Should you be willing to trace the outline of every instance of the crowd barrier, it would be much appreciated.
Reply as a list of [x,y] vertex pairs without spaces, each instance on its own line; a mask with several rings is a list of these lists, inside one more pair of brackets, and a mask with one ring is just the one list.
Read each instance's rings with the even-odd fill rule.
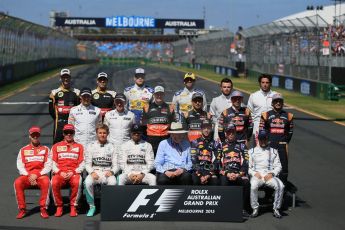
[[42,72],[61,67],[61,68],[72,65],[95,62],[92,60],[83,60],[75,58],[54,58],[50,59],[45,59],[33,61],[23,62],[12,64],[6,65],[0,68],[0,86],[13,82],[20,80],[22,80],[26,78]]
[[[296,78],[291,76],[272,75],[272,86],[300,93],[307,96],[311,96],[322,99],[327,100],[339,100],[339,90],[336,84],[331,83],[312,81],[314,80]],[[175,61],[174,65],[183,67],[192,68],[199,70],[203,69],[215,72],[215,73],[231,77],[238,77],[239,75],[237,69],[232,67],[212,65],[196,63],[195,64],[176,62]],[[257,71],[252,70],[248,70],[247,77],[251,78],[256,81],[261,73]]]

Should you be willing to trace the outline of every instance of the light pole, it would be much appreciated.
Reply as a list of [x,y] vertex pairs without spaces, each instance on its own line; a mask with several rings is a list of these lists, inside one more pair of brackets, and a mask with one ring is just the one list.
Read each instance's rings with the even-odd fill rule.
[[312,5],[308,5],[306,8],[306,10],[314,11],[315,9],[316,23],[316,38],[318,42],[317,43],[317,50],[316,54],[317,62],[318,70],[317,68],[318,73],[317,76],[317,80],[320,81],[320,57],[321,53],[320,44],[320,32],[318,20],[319,14],[318,16],[318,11],[323,10],[323,6],[321,5],[314,6]]

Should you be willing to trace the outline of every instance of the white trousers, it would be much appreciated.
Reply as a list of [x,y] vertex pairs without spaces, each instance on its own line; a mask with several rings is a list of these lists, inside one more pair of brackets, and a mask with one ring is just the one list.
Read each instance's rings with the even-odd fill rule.
[[115,176],[111,176],[107,177],[105,175],[106,171],[95,170],[95,171],[99,177],[97,180],[94,180],[91,175],[88,175],[85,180],[84,182],[85,188],[85,193],[87,200],[87,201],[89,204],[94,206],[94,185],[96,184],[115,185],[116,185],[116,178]]
[[275,190],[274,195],[274,200],[273,207],[274,209],[278,209],[281,207],[283,196],[284,189],[284,185],[280,179],[276,177],[274,177],[267,181],[264,181],[264,179],[258,179],[257,177],[253,176],[250,181],[251,187],[250,197],[251,207],[256,210],[259,206],[258,199],[258,189],[264,185],[274,189]]
[[[150,185],[156,185],[156,176],[150,173],[146,173],[142,181],[142,183]],[[125,185],[131,182],[128,175],[130,175],[125,173],[124,173],[119,175],[119,185]]]

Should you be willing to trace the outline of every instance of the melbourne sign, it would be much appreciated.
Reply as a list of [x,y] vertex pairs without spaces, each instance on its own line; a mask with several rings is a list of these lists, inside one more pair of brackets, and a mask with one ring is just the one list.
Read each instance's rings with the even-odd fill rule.
[[109,17],[105,18],[105,27],[127,28],[155,28],[155,19],[151,17],[144,17],[132,16],[128,17],[124,16],[117,16],[113,17]]
[[[104,221],[214,221],[231,222],[229,221],[239,222],[243,221],[242,216],[242,186],[103,186],[101,198],[101,220]],[[118,196],[121,199],[113,199]]]
[[177,28],[181,29],[185,28],[194,29],[204,29],[204,20],[195,19],[156,19],[151,17],[139,16],[112,16],[114,17],[98,18],[89,18],[67,17],[55,17],[55,26],[70,27],[100,27],[123,28]]

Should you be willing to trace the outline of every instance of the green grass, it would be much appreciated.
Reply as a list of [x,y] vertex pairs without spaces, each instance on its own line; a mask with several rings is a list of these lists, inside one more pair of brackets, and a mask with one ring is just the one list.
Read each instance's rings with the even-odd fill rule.
[[[306,111],[323,117],[327,119],[339,121],[345,125],[345,100],[341,99],[338,101],[331,101],[319,99],[309,96],[305,96],[301,94],[294,92],[278,88],[273,88],[273,90],[277,91],[283,94],[285,101],[285,103],[298,109]],[[159,66],[172,69],[179,70],[186,72],[193,72],[200,76],[214,81],[219,82],[226,76],[218,74],[208,70],[197,70],[189,68],[172,66],[173,65],[160,65],[154,64],[155,66]],[[257,91],[259,87],[257,81],[247,78],[239,78],[231,77],[232,80],[236,89],[244,91],[250,93]]]

